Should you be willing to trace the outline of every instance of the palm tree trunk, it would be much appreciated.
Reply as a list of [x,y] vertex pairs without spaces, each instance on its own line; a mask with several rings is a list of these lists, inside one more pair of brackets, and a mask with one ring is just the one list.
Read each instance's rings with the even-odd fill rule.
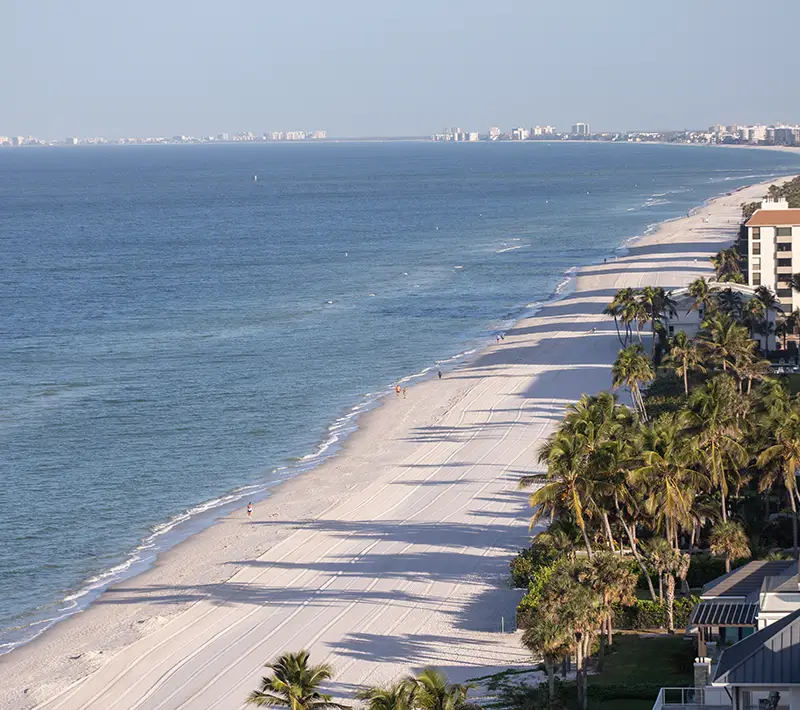
[[584,523],[580,527],[587,551],[588,559],[592,560],[592,550],[586,528]]
[[729,573],[731,569],[731,557],[729,552],[726,552],[725,557],[725,569],[726,573]]
[[578,638],[576,645],[576,686],[578,703],[582,708],[582,690],[581,677],[583,665],[582,653],[581,634],[575,634]]
[[614,319],[616,331],[618,336],[618,338],[622,347],[624,347],[624,344],[622,336],[620,331],[618,319],[616,315],[613,315]]
[[658,573],[659,581],[659,603],[662,604],[664,603],[664,594],[663,573]]
[[618,502],[615,495],[615,505],[617,512],[617,516],[622,524],[630,543],[632,553],[646,579],[651,597],[652,601],[655,602],[656,598],[655,592],[650,575],[638,551],[635,539],[632,530],[624,519],[620,514]]
[[602,517],[604,525],[608,539],[609,546],[611,551],[615,553],[616,552],[616,548],[614,544],[613,534],[612,533],[608,516],[608,513],[604,510],[602,513]]
[[555,669],[553,659],[545,655],[544,662],[548,679],[548,699],[550,707],[553,707],[555,691]]
[[672,574],[667,574],[666,585],[666,590],[667,622],[668,626],[667,630],[669,634],[675,634],[674,621],[674,602],[675,580]]
[[605,619],[601,623],[599,645],[599,649],[597,667],[598,672],[602,672],[604,666],[605,654],[606,639],[605,632]]
[[613,607],[608,611],[607,624],[606,628],[607,630],[607,645],[609,646],[613,645]]
[[788,491],[792,510],[792,523],[793,545],[794,561],[800,565],[800,551],[798,548],[798,532],[797,507],[791,491]]
[[688,397],[689,392],[688,383],[688,372],[687,359],[685,356],[683,359],[683,377],[684,383],[685,393]]

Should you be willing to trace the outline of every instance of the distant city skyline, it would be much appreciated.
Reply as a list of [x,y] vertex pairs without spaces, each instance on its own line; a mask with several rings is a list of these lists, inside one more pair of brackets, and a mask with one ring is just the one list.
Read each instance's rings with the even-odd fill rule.
[[[398,5],[351,0],[333,4],[312,0],[297,5],[241,0],[228,7],[209,0],[125,3],[5,0],[0,28],[0,60],[6,69],[0,77],[0,134],[37,135],[53,139],[66,136],[202,135],[297,126],[325,127],[331,137],[426,135],[438,127],[460,123],[482,130],[494,125],[516,125],[529,119],[566,129],[579,118],[597,131],[700,128],[726,117],[741,123],[764,123],[800,115],[800,96],[786,85],[800,65],[793,29],[800,20],[800,5],[790,0],[775,0],[768,13],[740,0],[673,0],[668,9],[657,3],[634,4],[626,0],[573,0],[567,12],[558,3],[507,2],[497,6],[465,0],[456,7],[440,0],[412,0]],[[746,43],[755,29],[744,20],[753,17],[757,32],[769,30],[769,54],[746,52]]]

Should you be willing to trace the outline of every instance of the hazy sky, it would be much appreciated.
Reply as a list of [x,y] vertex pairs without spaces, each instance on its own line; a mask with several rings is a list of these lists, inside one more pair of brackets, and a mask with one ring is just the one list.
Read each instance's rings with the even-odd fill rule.
[[323,0],[0,0],[0,135],[32,134],[45,138],[97,135],[108,137],[326,128],[332,136],[403,135],[427,134],[455,124],[469,130],[550,123],[561,129],[578,120],[589,121],[595,130],[703,127],[716,122],[800,122],[800,93],[795,86],[800,66],[797,32],[800,22],[800,1],[704,0],[516,0],[493,2],[486,0]]

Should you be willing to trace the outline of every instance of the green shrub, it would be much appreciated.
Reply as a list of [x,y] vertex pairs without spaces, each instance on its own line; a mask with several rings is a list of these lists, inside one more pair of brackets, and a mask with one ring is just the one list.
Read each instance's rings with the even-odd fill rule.
[[518,629],[526,628],[526,620],[527,612],[537,607],[540,600],[545,586],[551,577],[555,569],[557,562],[555,561],[546,566],[541,566],[536,568],[530,581],[527,593],[524,595],[517,609],[517,618],[516,623]]
[[687,582],[691,588],[700,587],[725,573],[725,563],[723,558],[713,556],[707,553],[692,555],[687,576]]
[[[667,613],[666,604],[662,604],[648,600],[638,600],[633,606],[624,606],[615,605],[614,612],[614,626],[618,629],[638,630],[656,628],[667,628]],[[693,597],[676,598],[673,607],[674,623],[676,628],[681,628],[688,625],[689,618],[694,607],[699,601],[699,597]]]
[[536,576],[536,570],[541,567],[550,566],[559,556],[555,550],[540,543],[534,542],[531,546],[520,551],[510,564],[512,585],[516,588],[528,588],[532,579]]

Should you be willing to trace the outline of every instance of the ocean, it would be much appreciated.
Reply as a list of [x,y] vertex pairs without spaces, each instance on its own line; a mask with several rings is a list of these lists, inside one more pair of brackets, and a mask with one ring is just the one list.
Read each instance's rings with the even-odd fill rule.
[[769,177],[800,172],[800,158],[787,153],[677,146],[575,143],[332,143],[318,144],[163,146],[0,150],[0,619],[0,653],[6,652],[92,601],[107,585],[148,566],[157,553],[209,524],[218,515],[334,453],[361,413],[395,385],[457,362],[567,287],[574,268],[610,257],[654,224],[683,214],[711,197]]

